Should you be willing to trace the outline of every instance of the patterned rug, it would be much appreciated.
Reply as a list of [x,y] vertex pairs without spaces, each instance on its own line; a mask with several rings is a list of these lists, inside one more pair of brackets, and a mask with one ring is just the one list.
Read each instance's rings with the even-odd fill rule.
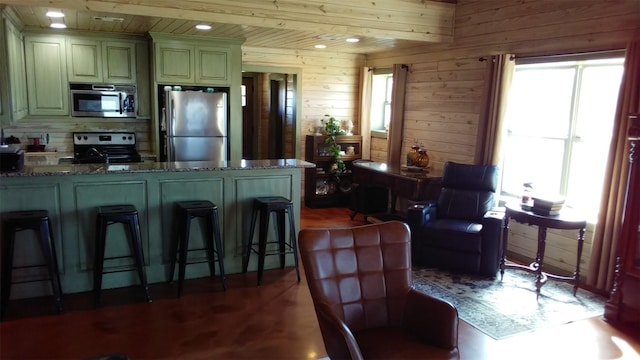
[[520,333],[558,325],[603,314],[606,298],[579,288],[576,296],[572,296],[572,284],[549,280],[541,289],[540,297],[536,297],[535,284],[535,275],[521,270],[513,269],[506,269],[502,282],[499,275],[494,279],[479,276],[455,274],[440,270],[413,268],[413,275],[414,284],[417,289],[431,295],[448,301],[457,307],[460,318],[491,337],[498,340]]

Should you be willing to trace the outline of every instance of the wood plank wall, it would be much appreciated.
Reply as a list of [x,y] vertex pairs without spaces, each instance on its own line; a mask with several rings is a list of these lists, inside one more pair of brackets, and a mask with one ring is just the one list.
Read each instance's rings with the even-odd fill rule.
[[[302,98],[297,100],[297,106],[301,106],[301,119],[297,122],[301,129],[297,142],[299,158],[304,158],[305,136],[313,133],[313,128],[317,119],[323,118],[324,114],[330,114],[341,120],[351,119],[354,123],[354,129],[359,129],[359,95],[360,71],[365,62],[365,57],[361,55],[338,53],[321,50],[297,51],[280,49],[247,47],[243,46],[242,52],[243,65],[287,67],[302,69],[301,81],[302,91]],[[304,190],[304,177],[302,186]],[[355,135],[360,133],[354,131]]]
[[360,70],[364,65],[366,56],[333,52],[321,50],[289,50],[265,48],[242,47],[242,51],[243,65],[289,67],[302,69],[302,99],[298,99],[298,106],[302,106],[302,118],[299,122],[301,129],[301,135],[297,140],[299,154],[304,154],[305,135],[313,133],[313,127],[316,120],[323,118],[324,114],[330,114],[341,120],[351,119],[354,123],[354,128],[359,129],[359,96]]
[[[472,163],[477,147],[476,140],[487,62],[479,62],[478,58],[503,53],[513,53],[517,56],[543,55],[623,49],[640,25],[640,0],[601,1],[597,0],[547,0],[525,1],[497,0],[459,0],[457,4],[453,44],[430,45],[405,51],[393,51],[367,56],[367,66],[384,67],[400,63],[409,65],[405,113],[403,156],[415,138],[424,143],[434,167],[439,167],[448,160]],[[549,231],[547,247],[546,265],[571,274],[575,267],[576,232],[563,232]],[[517,258],[530,259],[535,255],[536,228],[517,224],[512,224],[509,239],[509,254]],[[591,254],[592,232],[587,231],[581,267],[585,276]],[[387,158],[379,152],[386,148],[383,140],[377,139],[371,143],[378,157]]]
[[295,97],[296,92],[295,85],[295,75],[291,74],[286,74],[285,83],[286,100],[285,101],[285,130],[283,135],[284,149],[284,158],[295,158],[295,144],[294,137],[296,117],[296,113],[295,108],[297,101]]

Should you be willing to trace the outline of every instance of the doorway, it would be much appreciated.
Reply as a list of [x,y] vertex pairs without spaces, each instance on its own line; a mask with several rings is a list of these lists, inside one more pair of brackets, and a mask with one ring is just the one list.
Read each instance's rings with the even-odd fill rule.
[[300,110],[297,105],[300,94],[299,75],[300,70],[268,67],[253,67],[245,66],[242,78],[243,132],[243,158],[251,160],[285,158],[299,158],[298,140],[299,132]]

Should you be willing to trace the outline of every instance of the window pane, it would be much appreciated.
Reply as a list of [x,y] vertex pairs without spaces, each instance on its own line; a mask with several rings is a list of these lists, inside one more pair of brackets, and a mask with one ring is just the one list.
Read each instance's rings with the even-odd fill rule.
[[391,118],[390,119],[391,112],[391,108],[390,103],[386,103],[384,107],[384,123],[383,125],[385,130],[388,130]]
[[578,208],[584,215],[588,216],[588,220],[595,222],[597,213],[599,209],[600,199],[604,177],[604,170],[608,155],[608,149],[601,151],[584,142],[577,142],[574,146],[570,165],[568,185],[566,197],[566,204],[571,207]]
[[543,136],[561,138],[566,138],[569,130],[575,72],[573,68],[548,69],[542,68],[528,69],[517,69],[514,75],[509,97],[506,117],[509,131],[514,134],[533,136]]
[[623,71],[623,65],[616,66],[601,66],[585,68],[582,75],[582,80],[578,105],[578,112],[577,135],[584,141],[596,141],[602,143],[596,146],[600,146],[600,151],[609,151],[601,147],[604,145],[609,145],[617,101],[620,83]]
[[385,110],[385,106],[387,90],[387,74],[383,74],[381,75],[373,75],[372,80],[371,109],[370,107],[370,125],[372,130],[384,130]]
[[503,192],[516,196],[521,195],[524,182],[532,182],[534,187],[534,194],[540,194],[545,193],[558,194],[561,182],[563,162],[564,141],[538,138],[509,137],[504,150],[503,180],[502,187]]

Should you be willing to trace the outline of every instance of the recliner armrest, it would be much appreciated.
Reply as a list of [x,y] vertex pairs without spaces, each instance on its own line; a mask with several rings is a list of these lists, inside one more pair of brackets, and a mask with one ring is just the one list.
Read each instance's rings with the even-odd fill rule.
[[458,344],[458,324],[459,320],[457,310],[453,305],[446,301],[430,296],[411,287],[407,295],[404,315],[403,318],[403,327],[425,342],[444,349],[452,350],[457,348]]
[[500,211],[496,209],[491,210],[486,212],[483,217],[482,222],[483,227],[484,231],[495,231],[497,230],[502,231],[505,222],[506,214],[504,211]]
[[483,255],[479,272],[486,275],[495,276],[498,269],[500,260],[503,255],[503,239],[504,227],[506,216],[505,212],[494,209],[485,213],[482,222],[483,229],[482,232],[482,248],[481,250]]
[[421,203],[415,204],[409,207],[407,211],[407,220],[410,227],[412,229],[424,226],[426,224],[433,219],[435,219],[436,213],[436,204],[431,202],[427,203]]

